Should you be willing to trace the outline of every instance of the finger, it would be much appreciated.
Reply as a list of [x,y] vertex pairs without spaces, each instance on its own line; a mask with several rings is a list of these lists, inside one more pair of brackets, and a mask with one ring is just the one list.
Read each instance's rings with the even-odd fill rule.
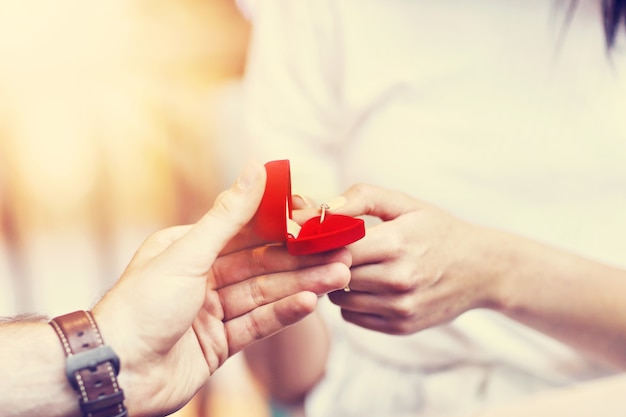
[[407,291],[411,282],[405,279],[412,264],[408,263],[406,253],[408,246],[402,241],[391,222],[387,222],[369,228],[365,237],[349,246],[349,250],[352,258],[352,278],[350,284],[351,290],[376,293],[395,293]]
[[342,291],[335,291],[328,294],[329,300],[343,310],[352,312],[353,313],[370,314],[389,319],[401,319],[413,311],[412,306],[405,303],[403,299],[392,295],[384,295],[355,291],[346,292]]
[[350,271],[345,264],[338,262],[295,271],[278,273],[269,275],[258,276],[235,285],[228,286],[219,290],[221,302],[226,320],[243,315],[259,307],[304,291],[312,292],[319,296],[346,286],[350,278]]
[[321,211],[319,207],[314,208],[305,208],[292,211],[292,220],[301,225],[308,220],[321,214]]
[[414,270],[409,264],[392,259],[392,260],[376,263],[360,265],[351,267],[351,279],[349,285],[351,291],[356,291],[382,295],[387,294],[396,295],[411,292],[416,290],[420,284],[420,280],[413,277],[408,271]]
[[281,330],[299,321],[314,311],[317,304],[318,296],[311,292],[301,292],[272,303],[259,307],[244,315],[225,322],[226,332],[228,336],[229,354],[231,356],[249,346],[255,342],[272,335]]
[[[316,203],[311,199],[307,197],[295,196],[292,198],[294,211],[292,213],[293,220],[300,224],[301,224],[313,217],[321,215],[321,205]],[[341,196],[325,203],[327,212],[335,213],[337,209],[345,204],[345,197]]]
[[365,184],[357,184],[349,188],[343,195],[346,203],[336,208],[333,212],[351,216],[355,216],[368,215],[377,217],[385,221],[393,219],[409,211],[419,207],[422,203],[410,196],[406,194],[396,191]]
[[238,179],[229,189],[221,193],[217,198],[212,208],[190,229],[167,249],[167,253],[174,259],[180,260],[179,265],[184,267],[186,273],[206,273],[217,256],[251,219],[257,210],[262,196],[264,192],[266,175],[263,165],[257,162],[252,162],[247,165]]
[[394,230],[393,226],[388,223],[382,223],[367,229],[366,237],[350,245],[350,250],[352,257],[352,264],[356,266],[361,265],[383,262],[389,259],[393,259],[397,258],[403,249]]
[[305,222],[309,219],[319,214],[319,206],[317,203],[307,196],[293,195],[292,198],[292,218],[296,223],[301,224]]
[[212,271],[217,288],[221,288],[252,277],[278,272],[290,271],[333,262],[340,262],[348,266],[351,264],[351,257],[349,252],[343,248],[330,252],[306,256],[292,256],[284,246],[264,246],[257,248],[235,252],[230,254],[218,257],[213,265]]
[[296,195],[292,195],[292,206],[294,210],[299,209],[313,208],[318,207],[318,204],[311,198],[307,196]]
[[357,313],[346,310],[341,310],[342,317],[346,321],[361,327],[375,331],[388,334],[397,335],[407,334],[408,332],[402,322],[390,320],[383,317],[372,314]]

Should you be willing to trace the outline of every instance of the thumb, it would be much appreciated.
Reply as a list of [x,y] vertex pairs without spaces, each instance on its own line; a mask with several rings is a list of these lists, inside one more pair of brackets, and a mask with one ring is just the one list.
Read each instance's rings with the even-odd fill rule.
[[168,252],[177,259],[188,264],[187,267],[196,266],[203,269],[202,273],[210,268],[220,252],[226,245],[252,218],[256,212],[259,205],[265,189],[266,173],[264,166],[260,162],[253,161],[248,163],[238,178],[230,188],[218,195],[212,208],[194,225],[168,248]]

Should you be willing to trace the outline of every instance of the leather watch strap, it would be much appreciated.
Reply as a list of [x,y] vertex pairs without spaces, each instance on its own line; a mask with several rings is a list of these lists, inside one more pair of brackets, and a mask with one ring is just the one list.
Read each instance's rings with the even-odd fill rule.
[[67,377],[74,388],[80,395],[79,404],[85,417],[126,417],[127,413],[123,403],[124,398],[123,391],[118,385],[116,377],[119,371],[119,360],[111,348],[105,345],[95,321],[90,312],[86,311],[78,311],[51,319],[50,323],[61,340],[67,358],[66,367]]

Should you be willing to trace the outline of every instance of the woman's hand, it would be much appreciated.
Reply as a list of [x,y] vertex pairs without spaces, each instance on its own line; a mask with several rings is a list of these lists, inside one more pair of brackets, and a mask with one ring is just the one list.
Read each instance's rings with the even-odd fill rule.
[[330,300],[341,307],[343,316],[347,321],[370,329],[392,334],[407,334],[450,321],[467,310],[492,304],[496,299],[498,262],[492,262],[486,242],[491,236],[488,230],[464,222],[444,211],[402,193],[361,184],[351,187],[344,195],[346,203],[331,212],[354,216],[367,215],[379,218],[383,222],[368,229],[365,238],[349,246],[353,264],[351,272],[350,292],[338,291],[330,294]]

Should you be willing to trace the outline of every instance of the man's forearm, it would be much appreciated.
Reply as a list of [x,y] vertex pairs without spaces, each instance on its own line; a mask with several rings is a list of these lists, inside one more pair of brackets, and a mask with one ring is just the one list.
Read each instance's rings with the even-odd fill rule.
[[42,320],[9,320],[0,323],[0,338],[3,342],[0,346],[0,407],[3,417],[70,417],[79,416],[78,398],[66,379],[64,369],[65,359],[61,344],[52,327]]

